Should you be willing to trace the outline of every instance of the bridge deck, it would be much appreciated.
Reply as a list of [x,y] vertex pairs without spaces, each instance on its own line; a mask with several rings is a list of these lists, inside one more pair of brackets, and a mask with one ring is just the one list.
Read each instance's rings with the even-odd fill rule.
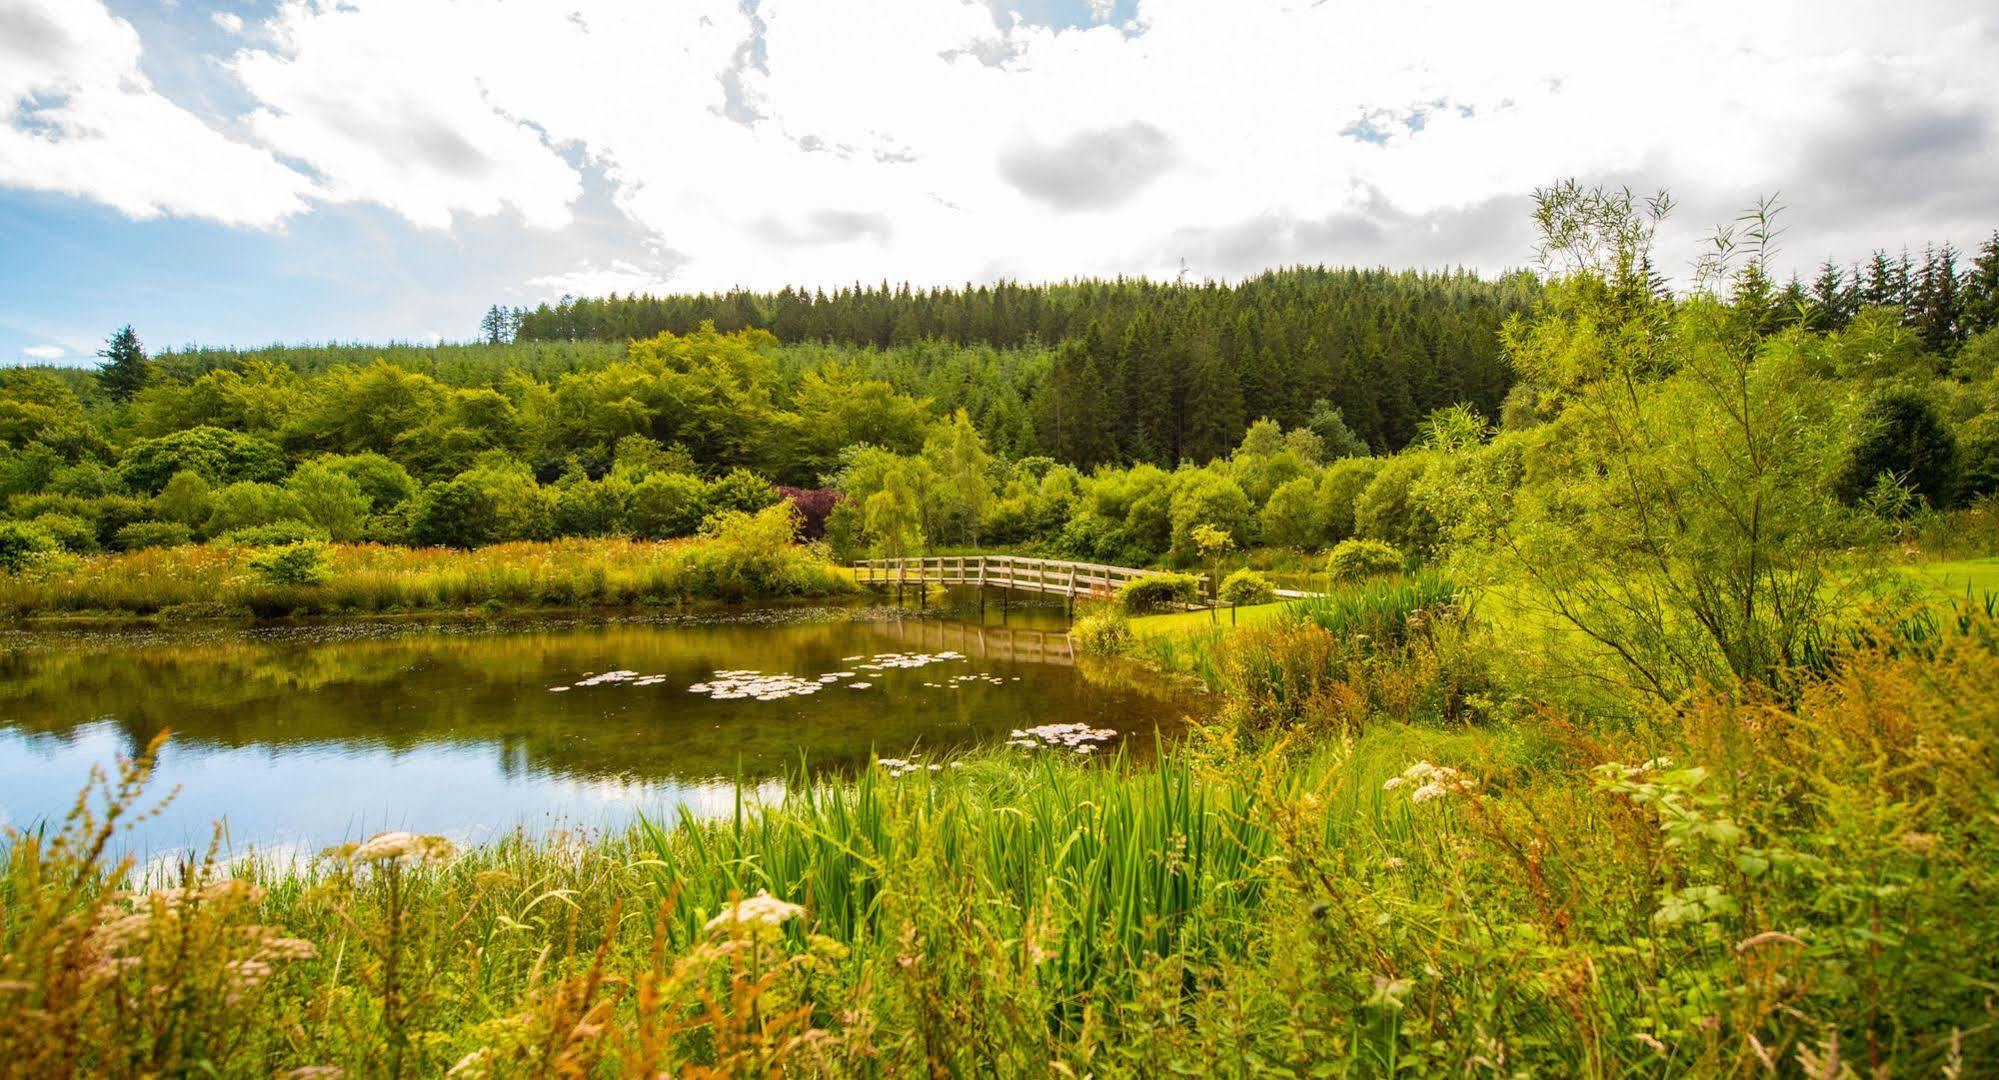
[[[1079,597],[1108,599],[1125,583],[1152,573],[1148,570],[1091,563],[1001,555],[970,555],[858,560],[853,565],[858,583],[866,585],[971,585],[1058,595],[1073,599]],[[1311,592],[1279,589],[1279,598],[1293,599],[1319,595]]]

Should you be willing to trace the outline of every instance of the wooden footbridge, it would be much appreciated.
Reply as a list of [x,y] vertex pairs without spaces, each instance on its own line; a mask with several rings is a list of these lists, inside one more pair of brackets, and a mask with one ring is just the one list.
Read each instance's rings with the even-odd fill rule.
[[[1011,590],[1060,596],[1071,609],[1078,598],[1109,600],[1123,584],[1156,571],[1099,564],[1004,555],[961,555],[859,560],[852,564],[858,585],[918,589],[921,596],[931,585],[979,587],[982,607],[985,588],[1000,588],[1003,599]],[[1281,598],[1295,599],[1317,594],[1280,588],[1276,594]]]

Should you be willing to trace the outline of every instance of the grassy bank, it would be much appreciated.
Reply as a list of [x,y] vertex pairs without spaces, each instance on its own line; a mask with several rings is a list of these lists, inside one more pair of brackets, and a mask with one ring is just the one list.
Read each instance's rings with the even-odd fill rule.
[[187,546],[109,555],[57,558],[0,579],[0,614],[15,618],[63,615],[201,617],[254,615],[260,617],[457,610],[612,607],[712,599],[730,600],[829,595],[851,590],[847,575],[808,549],[729,536],[660,543],[609,539],[575,539],[495,545],[468,551],[444,548],[415,549],[366,544],[324,546],[312,581],[282,581],[255,565],[270,553],[255,548]]
[[1975,613],[1926,640],[1854,652],[1787,701],[1716,694],[1608,719],[1507,693],[1464,613],[1428,602],[1321,604],[1218,641],[1211,663],[1227,703],[1216,725],[1151,765],[996,751],[938,770],[873,769],[848,782],[795,787],[782,803],[715,822],[662,820],[616,836],[524,839],[472,851],[401,835],[331,852],[307,869],[195,867],[145,889],[101,856],[118,822],[145,808],[139,767],[101,788],[62,836],[12,836],[0,890],[0,1055],[27,1074],[189,1072],[255,1076],[330,1065],[356,1075],[731,1074],[1167,1075],[1188,1070],[1353,1075],[1984,1075],[1999,1066],[1990,1002],[1999,965],[1999,697],[1999,625]]

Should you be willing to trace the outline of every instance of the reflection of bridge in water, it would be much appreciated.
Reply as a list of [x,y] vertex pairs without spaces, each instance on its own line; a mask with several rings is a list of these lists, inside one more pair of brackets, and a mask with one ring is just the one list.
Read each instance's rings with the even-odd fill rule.
[[946,620],[913,618],[896,620],[880,625],[884,631],[922,652],[956,651],[969,657],[1002,661],[1073,666],[1075,659],[1072,643],[1065,632],[982,625]]

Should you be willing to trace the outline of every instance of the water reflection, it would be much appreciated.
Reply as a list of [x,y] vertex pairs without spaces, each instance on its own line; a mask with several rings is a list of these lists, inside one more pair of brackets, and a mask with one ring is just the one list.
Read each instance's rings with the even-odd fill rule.
[[[90,765],[133,752],[166,726],[177,733],[159,771],[161,783],[183,788],[170,812],[147,824],[139,846],[156,849],[205,842],[210,822],[226,815],[234,846],[320,845],[392,826],[479,840],[518,825],[616,826],[641,808],[716,811],[733,805],[736,776],[763,783],[804,761],[816,768],[859,768],[871,753],[932,752],[1006,740],[1011,730],[1069,721],[1136,735],[1140,751],[1187,713],[1191,703],[1151,680],[1109,677],[1076,660],[1048,614],[1013,612],[1006,627],[872,610],[826,608],[763,611],[732,617],[601,623],[447,623],[175,632],[16,633],[0,641],[0,814],[16,826],[63,813]],[[857,669],[853,657],[926,654],[934,663],[863,671],[864,689],[834,683],[823,693],[722,699],[688,690],[727,671],[812,678]],[[634,672],[632,679],[590,681],[613,670]]]

